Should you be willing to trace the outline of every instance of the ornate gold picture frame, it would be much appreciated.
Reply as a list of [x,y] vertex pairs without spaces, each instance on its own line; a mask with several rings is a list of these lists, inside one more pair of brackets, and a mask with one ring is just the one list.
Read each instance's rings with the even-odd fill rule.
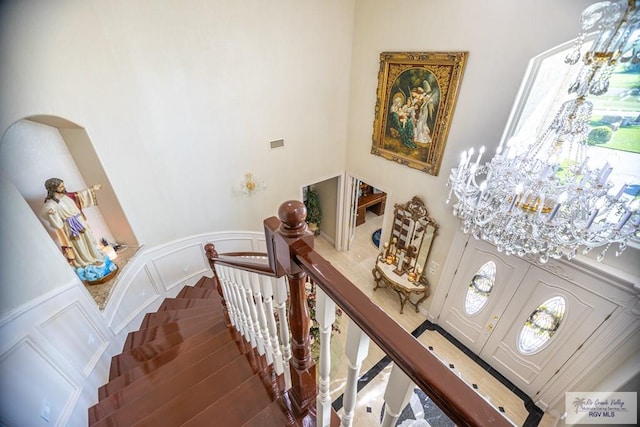
[[435,176],[438,174],[468,53],[469,52],[382,52],[380,56],[380,64],[371,153]]

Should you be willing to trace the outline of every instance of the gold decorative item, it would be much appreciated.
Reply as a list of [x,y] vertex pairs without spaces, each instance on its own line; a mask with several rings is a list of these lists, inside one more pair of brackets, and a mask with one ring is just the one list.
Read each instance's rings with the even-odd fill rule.
[[420,198],[414,197],[408,203],[395,205],[394,214],[390,238],[394,245],[389,245],[389,254],[393,246],[396,255],[386,255],[380,254],[372,271],[375,283],[374,291],[380,288],[388,288],[398,293],[401,305],[400,310],[402,314],[404,305],[408,302],[418,311],[418,305],[429,296],[429,284],[423,270],[428,258],[433,239],[437,232],[438,226],[428,214],[426,207]]
[[266,184],[264,181],[260,181],[251,173],[246,173],[243,179],[240,184],[241,191],[243,194],[250,195],[255,193],[266,189]]
[[382,52],[380,56],[380,64],[371,153],[433,175],[438,174],[468,53],[464,52]]

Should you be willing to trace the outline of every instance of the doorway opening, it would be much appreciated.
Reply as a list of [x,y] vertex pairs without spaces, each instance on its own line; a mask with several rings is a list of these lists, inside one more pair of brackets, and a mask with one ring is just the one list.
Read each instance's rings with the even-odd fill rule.
[[[347,251],[351,249],[357,233],[365,232],[374,240],[373,234],[380,230],[379,236],[382,232],[384,217],[387,201],[387,193],[370,182],[366,182],[356,177],[348,176],[348,189],[345,193],[345,225],[342,232],[342,247]],[[377,224],[372,231],[368,229],[372,227],[367,224],[367,218],[371,218]]]

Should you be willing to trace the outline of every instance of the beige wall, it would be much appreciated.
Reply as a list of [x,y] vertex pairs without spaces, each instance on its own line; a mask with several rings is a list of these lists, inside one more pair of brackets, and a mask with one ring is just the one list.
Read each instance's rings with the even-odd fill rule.
[[0,315],[6,314],[13,309],[55,289],[73,283],[77,279],[54,243],[15,186],[8,180],[0,175],[0,192],[2,199],[0,203],[0,248]]
[[335,243],[337,228],[337,223],[339,187],[341,181],[339,177],[335,177],[313,184],[314,188],[317,190],[321,205],[323,216],[320,226],[320,230],[323,235],[331,241]]
[[[347,141],[347,162],[350,172],[367,182],[374,183],[389,194],[390,205],[402,203],[416,195],[423,198],[431,214],[440,226],[430,257],[441,266],[445,266],[450,245],[458,226],[458,220],[452,214],[452,206],[445,203],[448,193],[446,183],[449,171],[457,164],[463,149],[485,145],[488,153],[493,153],[499,142],[530,59],[546,50],[576,37],[579,31],[581,11],[594,1],[588,0],[544,0],[533,2],[516,2],[509,0],[477,1],[453,0],[432,0],[419,2],[403,0],[391,1],[357,0],[356,4],[351,71],[349,122]],[[379,54],[384,51],[469,51],[469,56],[451,126],[439,175],[432,176],[370,154],[379,64]],[[638,274],[639,270],[633,261],[638,252],[630,250],[622,264],[611,253],[606,262],[616,263],[617,267]],[[437,286],[443,267],[435,275],[427,274],[432,286]]]
[[[234,229],[261,230],[263,218],[273,215],[282,201],[298,197],[301,186],[327,175],[326,170],[344,171],[353,12],[353,1],[301,1],[293,0],[224,2],[219,0],[132,2],[125,0],[67,0],[48,2],[28,1],[3,3],[0,26],[0,58],[1,68],[0,135],[18,119],[37,114],[60,116],[85,128],[140,244],[153,245],[206,231]],[[248,199],[234,192],[245,172],[251,172],[267,183],[267,190]],[[270,150],[269,141],[284,138],[285,149]],[[304,167],[294,165],[299,158]]]
[[[303,184],[344,172],[353,13],[354,1],[320,1],[302,2],[294,0],[225,2],[221,1],[156,1],[152,2],[64,0],[49,2],[27,0],[0,4],[0,136],[21,119],[35,115],[59,116],[84,128],[138,242],[149,247],[184,237],[217,230],[262,230],[262,220],[275,214],[281,201],[297,198]],[[9,255],[30,254],[27,264],[37,259],[43,275],[59,253],[35,217],[19,220],[30,224],[34,230],[3,229],[2,239],[26,246],[12,249]],[[22,294],[4,301],[3,308],[15,307],[50,288],[64,285],[53,277],[46,283],[35,276]],[[247,198],[237,190],[245,172],[252,172],[267,184],[267,190]],[[19,268],[2,274],[14,280],[20,277],[21,260],[12,255],[2,261]],[[38,245],[22,238],[24,233],[42,234],[47,243]],[[270,151],[268,141],[284,138],[286,147]],[[0,156],[7,155],[0,144]],[[2,280],[2,289],[11,282]]]

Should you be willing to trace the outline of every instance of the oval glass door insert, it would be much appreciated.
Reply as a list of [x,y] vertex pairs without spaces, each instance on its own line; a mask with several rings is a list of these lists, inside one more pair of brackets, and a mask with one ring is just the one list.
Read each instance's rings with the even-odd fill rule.
[[479,312],[484,307],[488,300],[495,282],[496,269],[496,265],[494,261],[489,261],[483,265],[473,277],[466,293],[465,302],[465,311],[467,315],[473,315]]
[[562,296],[557,296],[547,300],[535,309],[527,319],[519,334],[518,347],[523,354],[531,354],[541,350],[552,337],[560,326],[565,313],[566,301]]

